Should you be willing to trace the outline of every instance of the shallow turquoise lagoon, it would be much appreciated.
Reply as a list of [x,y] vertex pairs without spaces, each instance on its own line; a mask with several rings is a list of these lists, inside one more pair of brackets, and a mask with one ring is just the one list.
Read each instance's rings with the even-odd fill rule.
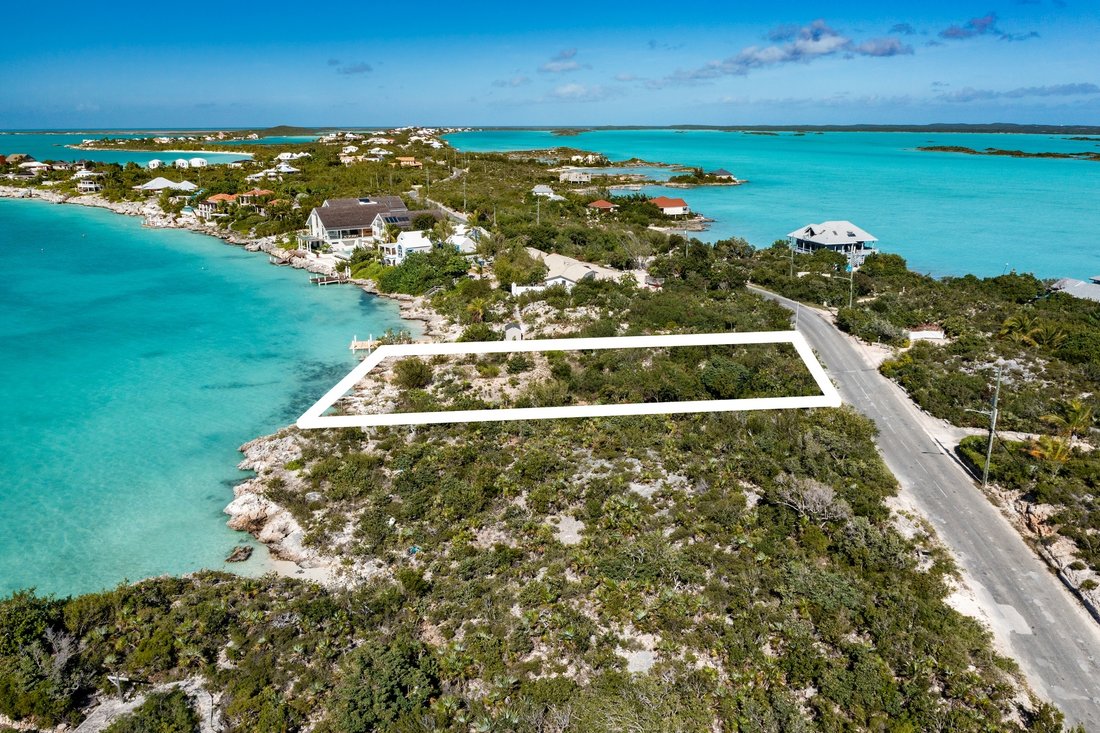
[[1013,269],[1050,277],[1100,275],[1100,252],[1095,233],[1100,230],[1100,163],[1079,160],[1007,158],[918,151],[919,146],[948,145],[1044,152],[1100,151],[1100,142],[1059,136],[1006,134],[848,133],[758,135],[740,132],[651,130],[597,131],[561,137],[543,131],[495,130],[452,134],[447,139],[461,151],[482,152],[567,146],[603,153],[615,162],[635,157],[654,162],[727,169],[751,183],[745,186],[684,189],[653,187],[646,192],[684,197],[693,209],[717,220],[701,237],[710,241],[737,235],[764,247],[804,224],[846,218],[879,237],[881,249],[906,256],[913,268],[937,275],[964,274],[994,275]]
[[0,525],[0,595],[27,586],[62,594],[94,590],[157,574],[225,567],[223,557],[246,536],[226,529],[222,509],[232,498],[231,486],[245,475],[235,469],[239,444],[290,423],[355,364],[347,349],[350,338],[404,325],[394,304],[348,287],[315,287],[304,272],[270,266],[264,257],[192,232],[144,229],[138,220],[101,210],[28,201],[0,200],[0,248],[9,270],[0,281]]

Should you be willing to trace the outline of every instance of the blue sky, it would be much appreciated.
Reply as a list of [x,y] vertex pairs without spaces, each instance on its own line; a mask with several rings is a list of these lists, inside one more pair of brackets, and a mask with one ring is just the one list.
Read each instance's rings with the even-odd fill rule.
[[24,2],[4,12],[8,40],[0,48],[0,129],[206,126],[450,124],[455,125],[763,124],[994,122],[1100,125],[1100,4],[1095,0],[1038,0],[890,2],[633,2],[629,4],[549,4],[512,2],[388,4],[178,3],[61,3]]

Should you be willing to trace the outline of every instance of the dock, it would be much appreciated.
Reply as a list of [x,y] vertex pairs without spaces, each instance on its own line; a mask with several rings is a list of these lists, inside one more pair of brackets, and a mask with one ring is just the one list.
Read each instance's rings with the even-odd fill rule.
[[378,340],[373,339],[373,334],[366,340],[359,340],[354,335],[349,348],[352,352],[364,351],[371,352],[380,345]]
[[320,286],[334,284],[341,284],[349,282],[351,279],[344,275],[327,275],[323,276],[318,276],[310,278],[310,282]]
[[350,282],[351,278],[351,272],[349,267],[345,267],[344,272],[339,272],[329,275],[319,275],[310,278],[310,282],[317,285],[341,284]]

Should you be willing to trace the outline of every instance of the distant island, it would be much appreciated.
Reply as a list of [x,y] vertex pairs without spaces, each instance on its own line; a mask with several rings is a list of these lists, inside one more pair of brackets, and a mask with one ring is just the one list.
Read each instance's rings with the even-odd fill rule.
[[1070,153],[1048,152],[1040,152],[1036,153],[1017,150],[1006,150],[991,148],[981,151],[972,148],[961,146],[921,146],[916,149],[923,151],[958,153],[970,155],[979,155],[1024,158],[1078,159],[1083,160],[1100,161],[1100,153],[1094,152],[1076,152]]

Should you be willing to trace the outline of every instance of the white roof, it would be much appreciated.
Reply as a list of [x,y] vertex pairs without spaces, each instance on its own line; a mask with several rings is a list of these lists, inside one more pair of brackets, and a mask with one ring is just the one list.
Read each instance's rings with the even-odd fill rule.
[[827,221],[820,224],[811,224],[792,232],[787,236],[825,246],[832,246],[862,242],[874,242],[879,241],[874,236],[848,221],[838,220],[840,221]]
[[397,244],[402,246],[405,250],[422,248],[426,249],[430,249],[434,246],[431,241],[423,231],[402,231],[397,238]]
[[1100,302],[1100,284],[1091,283],[1071,278],[1064,278],[1055,282],[1052,286],[1052,289],[1060,291],[1079,298]]
[[527,251],[532,258],[545,264],[547,268],[546,281],[561,278],[575,283],[589,276],[599,280],[617,280],[623,273],[617,270],[581,261],[555,253],[547,253],[535,248],[528,247]]
[[477,252],[477,242],[464,234],[453,234],[446,240],[449,245],[453,246],[462,254],[471,254]]
[[158,177],[138,187],[140,190],[149,191],[157,191],[166,189],[186,191],[194,191],[199,187],[188,181],[183,181],[178,183],[162,177]]
[[540,184],[533,187],[532,193],[536,195],[553,195],[553,191],[548,185]]

